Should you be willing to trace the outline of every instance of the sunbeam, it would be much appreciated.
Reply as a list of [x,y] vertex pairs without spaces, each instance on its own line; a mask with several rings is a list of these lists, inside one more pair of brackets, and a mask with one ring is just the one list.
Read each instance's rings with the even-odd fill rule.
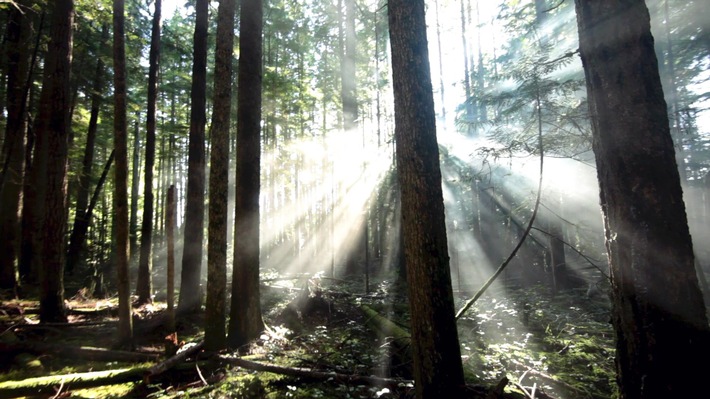
[[[384,146],[379,146],[367,136],[356,131],[330,133],[327,137],[310,137],[292,140],[266,152],[264,159],[261,204],[263,211],[262,229],[263,267],[276,269],[286,273],[310,273],[339,271],[351,251],[361,241],[365,220],[383,180],[392,165],[391,150]],[[289,154],[285,162],[283,154]]]

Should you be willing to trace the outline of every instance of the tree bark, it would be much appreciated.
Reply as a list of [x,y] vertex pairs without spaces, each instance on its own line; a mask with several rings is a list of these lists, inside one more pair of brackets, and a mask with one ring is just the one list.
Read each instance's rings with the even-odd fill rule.
[[161,24],[160,26],[162,4],[162,0],[155,0],[149,57],[148,94],[148,101],[146,135],[144,190],[144,205],[141,229],[140,252],[136,293],[138,297],[138,303],[152,303],[152,282],[152,246],[154,203],[153,185],[154,175],[156,137],[156,113],[158,89],[158,76],[160,56]]
[[229,183],[229,136],[231,121],[231,112],[232,57],[234,42],[235,0],[221,0],[218,12],[217,41],[215,58],[214,105],[212,116],[209,200],[208,237],[208,269],[205,324],[205,348],[210,351],[223,349],[226,345],[226,297],[227,275],[226,257],[227,253],[227,226]]
[[610,262],[613,306],[612,317],[617,339],[617,376],[621,398],[630,399],[642,398],[701,397],[707,393],[705,387],[697,382],[707,377],[702,365],[710,348],[710,331],[695,269],[692,244],[688,228],[680,181],[651,32],[648,10],[643,0],[608,1],[575,0],[580,41],[580,52],[585,72],[593,135],[593,147],[596,159],[607,247]]
[[73,8],[73,0],[59,0],[55,3],[50,40],[46,57],[39,112],[36,128],[37,142],[33,183],[37,186],[38,195],[36,204],[40,217],[34,227],[40,229],[35,231],[35,249],[40,250],[33,258],[39,272],[40,282],[40,322],[66,321],[63,280],[66,219],[65,207],[66,191],[66,173],[70,122],[69,118],[70,104],[69,81],[71,72]]
[[124,0],[113,0],[113,29],[114,89],[114,148],[115,152],[114,185],[115,238],[116,247],[115,260],[116,264],[119,304],[118,342],[122,344],[132,344],[133,337],[129,271],[128,212],[127,183],[128,168],[127,145],[126,96],[127,98],[126,83],[125,30]]
[[194,34],[194,47],[192,77],[190,125],[188,159],[187,197],[185,215],[184,241],[179,308],[179,313],[194,313],[200,309],[202,302],[202,290],[200,286],[204,231],[205,154],[206,95],[208,8],[208,0],[196,0],[196,22]]
[[18,217],[25,169],[25,136],[27,127],[26,118],[26,84],[30,61],[29,34],[32,28],[31,16],[22,12],[18,7],[9,11],[5,48],[7,60],[7,117],[0,161],[2,172],[0,179],[0,251],[3,255],[0,259],[0,289],[14,289],[17,285],[17,263],[19,258],[20,232],[20,222]]
[[258,337],[264,327],[261,310],[259,289],[260,227],[260,210],[259,206],[260,186],[261,139],[260,134],[262,91],[262,43],[263,17],[262,0],[243,0],[240,12],[240,57],[238,75],[237,143],[235,234],[233,278],[229,328],[228,333],[228,345],[233,348],[237,348]]
[[129,264],[132,264],[136,256],[138,245],[137,235],[138,227],[138,209],[140,173],[141,160],[140,153],[140,140],[139,117],[133,121],[134,125],[133,128],[134,136],[133,134],[132,160],[130,164],[130,168],[131,176],[130,180],[131,184],[130,192],[129,223],[128,229],[129,233]]
[[174,332],[176,327],[175,322],[174,295],[175,288],[174,284],[175,276],[175,246],[174,233],[176,222],[176,190],[174,185],[171,185],[167,192],[165,216],[165,225],[167,245],[167,280],[166,287],[168,322],[167,328],[169,332]]
[[[18,268],[21,280],[29,282],[29,281],[36,282],[38,279],[38,272],[33,266],[32,259],[34,234],[36,231],[35,225],[37,217],[37,193],[33,184],[32,178],[33,174],[32,170],[33,156],[35,145],[35,139],[31,122],[28,117],[26,133],[26,143],[24,154],[24,163],[25,167],[22,191],[22,214],[20,220],[21,240],[19,252]],[[40,17],[37,33],[25,89],[25,99],[27,106],[32,103],[33,92],[32,77],[34,68],[42,42],[44,22],[46,14],[44,11]]]
[[395,118],[396,159],[402,199],[402,221],[410,305],[416,394],[417,398],[456,397],[463,395],[464,381],[455,319],[444,215],[444,209],[433,97],[428,56],[424,1],[388,0],[392,60]]

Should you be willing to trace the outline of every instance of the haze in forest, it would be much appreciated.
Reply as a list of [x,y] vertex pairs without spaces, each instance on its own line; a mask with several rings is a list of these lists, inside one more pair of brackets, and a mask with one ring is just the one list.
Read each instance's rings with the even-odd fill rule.
[[[305,137],[291,138],[278,148],[264,152],[261,202],[267,208],[274,206],[276,211],[263,215],[262,244],[275,246],[266,252],[263,266],[282,268],[292,272],[328,273],[357,242],[359,218],[371,209],[392,170],[391,125],[384,122],[378,126],[374,119],[375,98],[371,94],[362,104],[369,111],[370,119],[363,118],[357,131],[321,135],[313,131]],[[486,270],[497,266],[499,259],[490,259],[485,253],[492,252],[500,256],[514,246],[512,241],[485,242],[486,251],[467,225],[465,212],[476,207],[467,203],[472,193],[460,187],[479,179],[494,195],[502,195],[493,211],[508,214],[512,224],[522,225],[530,214],[536,193],[540,159],[536,153],[532,113],[519,119],[508,118],[508,122],[478,120],[471,124],[475,138],[461,124],[465,100],[460,1],[429,1],[427,14],[430,62],[438,121],[437,133],[443,153],[442,164],[452,267],[466,272],[456,272],[454,278],[461,279],[461,286],[474,286],[485,280]],[[559,148],[546,148],[540,223],[546,226],[548,218],[558,219],[576,232],[569,237],[588,246],[598,264],[571,253],[568,261],[584,273],[593,272],[603,264],[603,238],[595,168],[591,147],[572,143],[583,151],[558,152]],[[476,1],[463,11],[467,19],[467,50],[472,70],[485,63],[487,102],[508,101],[524,82],[520,77],[531,71],[510,71],[508,66],[536,62],[528,52],[515,50],[515,39],[516,31],[530,21],[512,18],[527,6],[513,2],[503,6],[498,2]],[[557,82],[583,78],[581,63],[577,54],[576,18],[573,7],[557,7],[527,41],[554,40],[554,46],[538,62],[560,62],[543,76]],[[710,113],[704,96],[709,90],[706,59],[698,61],[694,68],[702,70],[687,87],[690,92],[701,95],[693,107],[698,111],[694,116],[698,137],[710,134]],[[708,239],[706,229],[696,221],[702,212],[691,199],[688,211],[695,241],[701,243]],[[584,86],[580,86],[570,92],[550,94],[580,104],[585,98]],[[665,22],[658,10],[652,23],[657,42],[663,42]],[[163,0],[164,14],[169,17],[176,10],[186,11],[181,0]],[[559,135],[565,128],[556,128],[546,119],[543,135]],[[271,171],[283,166],[283,153],[288,153],[295,166],[277,173]],[[313,215],[326,208],[333,213],[313,226]],[[380,99],[382,106],[391,99],[391,93],[383,86]],[[540,243],[547,240],[544,232],[532,232],[533,239]],[[295,231],[284,241],[283,226],[290,226]],[[317,186],[305,195],[295,192],[307,186]],[[505,64],[495,65],[497,57],[506,57]],[[380,74],[387,79],[384,58]],[[391,254],[382,262],[393,261],[396,255]],[[511,145],[517,141],[526,141],[525,146]],[[377,2],[371,2],[369,9],[374,11]],[[283,184],[294,185],[284,191]],[[506,112],[499,104],[497,112]],[[472,71],[471,87],[476,78]],[[379,18],[386,18],[381,9]],[[382,137],[374,138],[376,130]],[[692,25],[698,21],[683,21]]]
[[[417,382],[388,386],[421,397],[447,397],[471,378],[502,387],[515,372],[522,381],[534,368],[549,387],[564,379],[568,392],[594,391],[593,398],[650,386],[662,392],[666,376],[677,392],[690,392],[704,376],[684,359],[706,349],[710,226],[710,13],[705,0],[564,0],[344,0],[162,1],[162,14],[154,1],[19,0],[0,3],[0,18],[5,24],[0,56],[0,294],[3,317],[19,312],[22,322],[9,321],[2,334],[25,328],[24,310],[36,302],[39,314],[32,322],[72,325],[77,304],[117,304],[117,345],[131,350],[151,317],[163,317],[156,338],[170,337],[164,356],[173,356],[179,328],[196,327],[208,352],[239,348],[279,356],[303,343],[304,357],[329,352],[313,363],[340,361],[361,367],[355,373],[393,375]],[[401,336],[344,352],[345,344],[370,342],[375,315],[408,327]],[[385,390],[363,392],[366,397],[386,395]],[[618,384],[613,383],[615,343]]]

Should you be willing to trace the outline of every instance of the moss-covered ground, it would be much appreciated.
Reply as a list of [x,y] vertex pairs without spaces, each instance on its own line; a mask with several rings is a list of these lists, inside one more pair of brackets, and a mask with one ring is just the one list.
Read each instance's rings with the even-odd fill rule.
[[[544,286],[503,290],[485,295],[458,321],[462,358],[468,383],[493,386],[505,376],[511,381],[509,390],[559,398],[614,398],[613,341],[608,302],[604,297],[588,298],[582,292],[572,291],[552,296]],[[407,353],[407,342],[395,342],[370,324],[359,306],[364,304],[404,327],[408,323],[406,300],[388,281],[381,280],[365,295],[362,282],[303,277],[290,279],[272,275],[262,288],[264,318],[269,329],[257,342],[241,351],[246,358],[263,363],[348,374],[379,375],[408,378],[411,366]],[[147,383],[140,381],[80,390],[66,386],[45,397],[86,398],[402,398],[413,397],[411,382],[394,387],[348,384],[337,381],[313,381],[271,373],[254,371],[216,361],[193,359]],[[115,300],[98,300],[77,295],[66,303],[73,310],[69,320],[82,326],[17,327],[37,323],[36,301],[3,300],[0,315],[0,333],[6,337],[12,332],[17,339],[58,343],[70,346],[111,347],[117,322],[114,315]],[[89,361],[48,352],[35,357],[30,364],[19,365],[6,352],[0,364],[0,397],[4,397],[1,383],[40,376],[147,366],[117,362]],[[157,303],[135,309],[136,350],[161,355],[166,331],[161,322],[165,304]],[[186,342],[200,341],[202,318],[198,315],[178,322],[178,338]],[[306,286],[319,293],[321,301],[301,309]],[[460,307],[466,299],[462,296],[456,304]]]

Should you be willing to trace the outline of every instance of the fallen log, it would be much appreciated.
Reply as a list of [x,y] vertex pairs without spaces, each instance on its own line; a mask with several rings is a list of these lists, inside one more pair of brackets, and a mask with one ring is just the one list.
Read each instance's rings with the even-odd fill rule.
[[413,384],[411,380],[392,378],[387,378],[372,376],[357,375],[307,369],[296,367],[287,367],[251,361],[242,358],[220,355],[215,358],[221,361],[229,364],[252,370],[267,372],[301,378],[314,381],[331,381],[349,384],[362,384],[387,387],[397,387],[401,384]]
[[385,360],[388,374],[395,374],[405,378],[412,378],[413,374],[412,365],[412,356],[410,343],[411,339],[411,333],[391,320],[381,315],[374,309],[366,305],[360,305],[360,309],[366,315],[366,324],[373,329],[377,330],[388,346],[388,353]]
[[137,367],[84,373],[76,373],[61,375],[30,378],[19,381],[12,381],[0,382],[0,399],[12,398],[24,396],[31,396],[45,394],[55,394],[57,389],[61,386],[63,390],[71,390],[123,383],[135,381],[140,381],[145,372],[149,368],[142,366]]
[[397,341],[402,341],[407,342],[411,337],[410,333],[400,326],[392,321],[381,315],[375,310],[367,305],[361,305],[360,308],[368,318],[366,322],[376,328],[382,333],[393,337]]
[[[188,357],[200,351],[203,343],[199,343],[165,361],[151,367],[143,366],[94,372],[80,373],[32,378],[19,381],[8,381],[0,383],[0,399],[11,398],[22,396],[30,396],[42,394],[54,394],[60,386],[65,391],[131,382],[146,381],[178,365]],[[132,355],[146,355],[141,353],[126,352]],[[120,351],[107,351],[115,353]]]
[[[214,357],[225,363],[238,366],[246,369],[272,373],[301,378],[307,380],[321,382],[331,382],[345,384],[365,385],[395,389],[401,389],[405,387],[413,388],[414,381],[407,379],[378,377],[374,376],[355,375],[324,371],[320,371],[295,367],[286,367],[252,361],[241,358],[222,355]],[[479,385],[466,385],[463,398],[470,399],[486,399],[490,398],[501,399],[523,399],[522,395],[515,393],[504,393],[503,390],[508,381],[505,379],[500,382],[498,386],[493,388],[486,387]],[[492,391],[494,396],[489,395]]]

